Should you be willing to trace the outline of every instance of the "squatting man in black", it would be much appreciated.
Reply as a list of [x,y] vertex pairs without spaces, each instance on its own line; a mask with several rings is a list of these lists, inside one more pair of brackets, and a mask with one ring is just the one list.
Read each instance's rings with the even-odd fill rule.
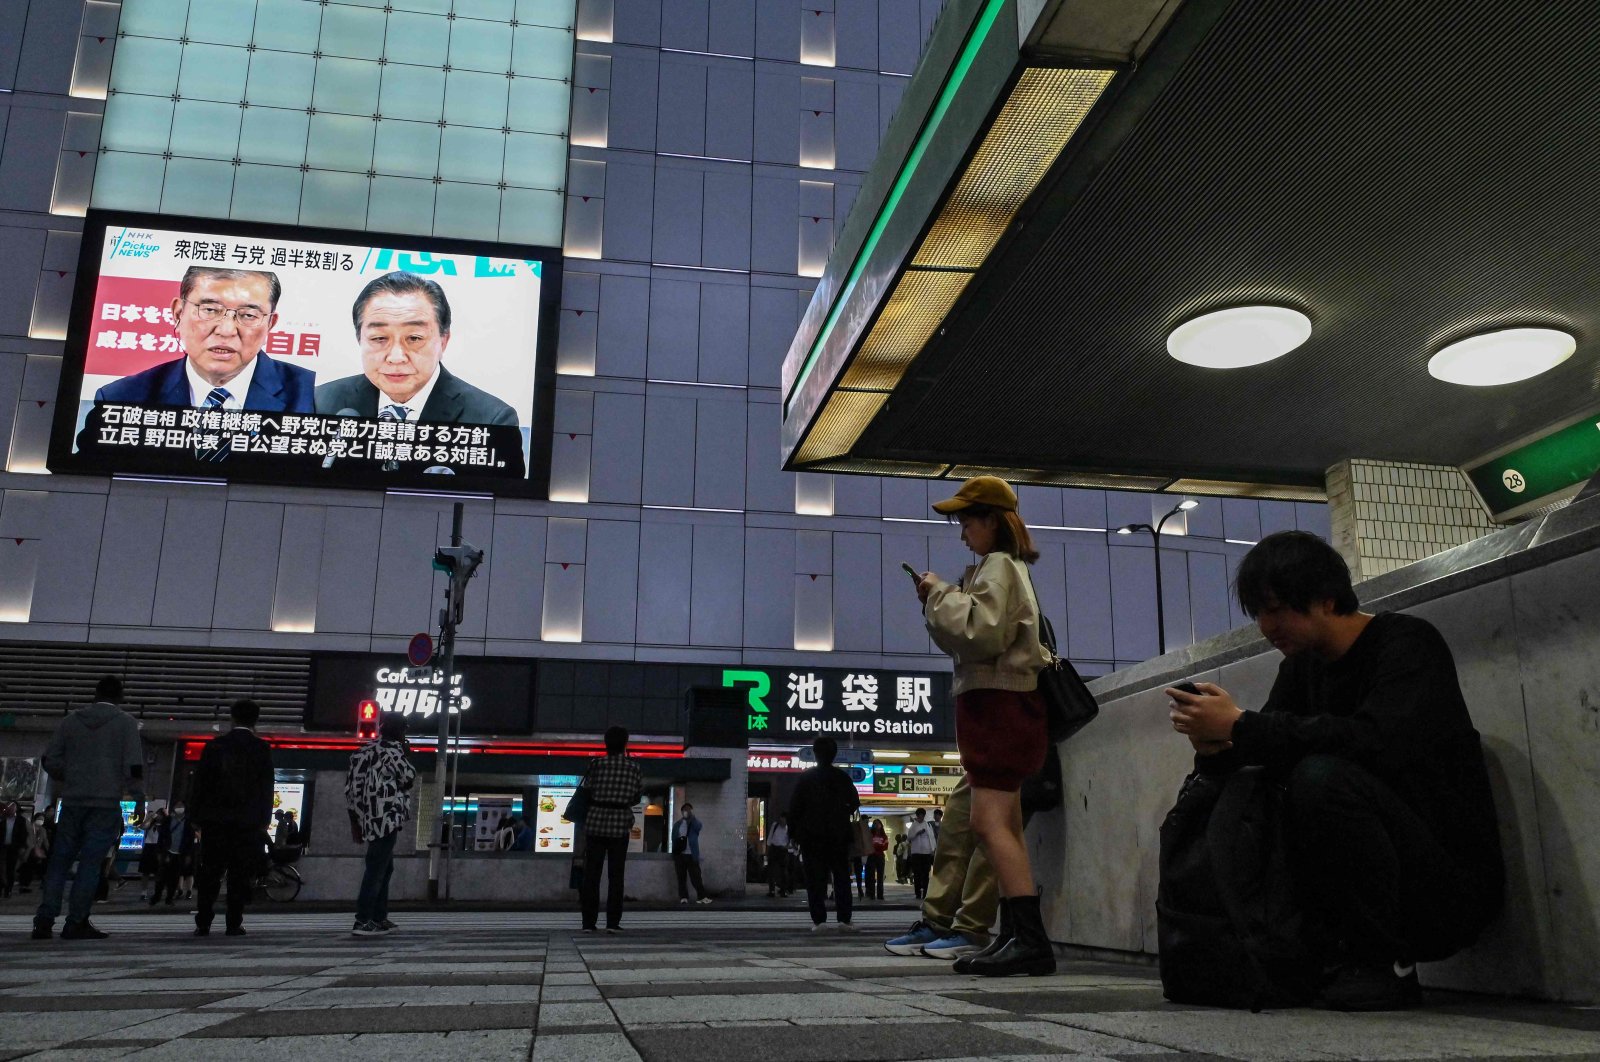
[[1416,616],[1360,612],[1346,563],[1329,544],[1305,532],[1283,532],[1263,538],[1240,563],[1235,584],[1241,607],[1285,658],[1261,711],[1242,711],[1228,691],[1213,683],[1196,683],[1199,695],[1169,688],[1171,725],[1195,747],[1199,771],[1224,773],[1246,765],[1262,765],[1288,788],[1291,875],[1307,911],[1333,949],[1321,1000],[1334,1009],[1371,1010],[1404,1007],[1421,999],[1414,963],[1442,959],[1471,944],[1503,905],[1503,864],[1481,743],[1465,704],[1449,647],[1434,626]]

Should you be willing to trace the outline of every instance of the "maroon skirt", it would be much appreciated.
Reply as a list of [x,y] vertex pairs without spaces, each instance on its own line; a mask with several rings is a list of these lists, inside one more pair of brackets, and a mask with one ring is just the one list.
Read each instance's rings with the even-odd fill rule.
[[1045,705],[1038,691],[1021,692],[991,689],[977,689],[956,695],[957,742],[962,764],[972,786],[1007,791],[1018,791],[1024,779],[1038,772],[1044,764],[1048,742]]

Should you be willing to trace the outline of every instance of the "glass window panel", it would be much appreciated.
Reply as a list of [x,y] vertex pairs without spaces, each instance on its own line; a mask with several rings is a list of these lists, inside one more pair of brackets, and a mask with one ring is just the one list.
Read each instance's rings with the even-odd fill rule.
[[168,96],[176,91],[180,63],[183,47],[175,41],[129,36],[118,41],[115,49],[110,87],[115,92],[131,92],[152,95]]
[[92,205],[99,208],[112,208],[152,212],[159,210],[166,163],[159,155],[146,155],[115,151],[102,152],[97,164]]
[[444,15],[451,11],[451,0],[390,0],[391,6],[397,11],[424,12]]
[[444,65],[448,50],[451,22],[440,16],[395,11],[388,17],[384,49],[384,55],[391,63],[400,62],[435,67]]
[[121,94],[108,97],[100,144],[114,150],[145,152],[159,154],[167,149],[174,105],[169,98]]
[[244,111],[240,138],[239,155],[244,161],[294,166],[300,165],[305,159],[310,116],[303,111],[252,106]]
[[123,5],[117,29],[119,33],[155,37],[165,37],[175,40],[184,34],[189,5],[188,0],[128,0]]
[[228,214],[233,185],[234,167],[228,162],[175,158],[168,161],[160,210],[169,213],[208,216],[224,216]]
[[229,47],[207,44],[190,44],[184,47],[178,89],[179,94],[187,98],[236,103],[245,98],[245,88],[251,53],[241,47]]
[[335,3],[360,7],[379,8],[386,6],[388,0],[333,0]]
[[364,228],[370,182],[364,175],[312,169],[304,175],[301,199],[300,224],[347,228]]
[[560,247],[562,237],[563,197],[560,192],[514,188],[504,191],[502,198],[499,239],[506,241]]
[[248,78],[246,96],[250,104],[302,109],[310,106],[316,63],[312,56],[279,52],[258,50],[252,54]]
[[516,0],[516,19],[521,23],[562,28],[570,31],[575,22],[575,0]]
[[323,6],[304,0],[258,0],[254,26],[253,41],[258,48],[300,52],[308,55],[317,49]]
[[455,0],[454,9],[458,16],[464,18],[497,20],[505,23],[515,16],[515,0]]
[[302,175],[298,167],[288,167],[244,164],[237,168],[230,216],[235,218],[284,223],[295,223],[298,219],[301,195]]
[[455,68],[504,73],[510,69],[511,61],[512,29],[508,24],[458,18],[451,25],[449,48],[450,64]]
[[177,103],[174,114],[169,149],[174,155],[196,158],[230,160],[236,155],[243,111],[238,105],[184,99]]
[[256,13],[256,0],[199,0],[191,4],[185,35],[192,41],[239,46],[250,44]]
[[499,221],[500,193],[494,186],[447,183],[437,186],[434,226],[434,235],[484,239],[494,239],[498,233]]
[[[374,168],[378,173],[431,178],[438,173],[439,164],[441,129],[436,123],[397,121],[386,119],[377,123]],[[430,192],[429,205],[430,228],[432,204]]]
[[376,62],[331,58],[318,60],[313,105],[319,110],[335,111],[344,114],[369,116],[376,111],[381,67]]
[[379,112],[386,118],[391,118],[436,122],[442,118],[444,107],[445,75],[441,70],[391,63],[383,67]]
[[502,74],[491,74],[453,70],[446,77],[445,118],[447,122],[497,128],[507,124],[507,97],[510,80]]
[[564,135],[567,129],[569,87],[561,82],[535,78],[518,77],[511,80],[510,115],[509,127],[516,130]]
[[377,59],[383,52],[385,17],[383,11],[331,3],[324,10],[319,41],[320,50],[326,55],[363,59]]
[[500,182],[504,159],[505,138],[499,131],[459,126],[451,126],[443,130],[439,174],[448,181],[464,181],[493,184]]
[[547,134],[514,133],[507,138],[504,169],[505,181],[510,184],[526,187],[561,190],[564,186],[567,159],[566,142],[558,136]]
[[432,234],[436,187],[431,179],[411,179],[399,177],[379,177],[373,183],[366,228],[384,232]]
[[537,26],[518,26],[515,32],[513,69],[516,74],[560,80],[567,79],[571,72],[573,56],[573,36],[569,30]]
[[371,167],[375,121],[367,118],[321,113],[311,115],[306,162],[316,168],[358,171],[364,173]]

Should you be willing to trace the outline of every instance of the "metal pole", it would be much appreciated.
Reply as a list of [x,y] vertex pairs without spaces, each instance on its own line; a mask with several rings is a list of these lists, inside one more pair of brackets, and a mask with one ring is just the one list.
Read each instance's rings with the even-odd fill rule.
[[[455,628],[453,590],[447,587],[446,606],[441,616],[441,662],[445,677],[445,682],[438,713],[439,721],[433,786],[440,805],[439,828],[447,828],[448,796],[446,788],[450,709],[453,702],[453,681]],[[432,840],[428,893],[429,901],[439,900],[439,879],[441,849],[446,845],[437,837]],[[464,509],[463,503],[456,502],[453,507],[451,546],[461,546]]]
[[[447,901],[451,898],[451,889],[454,846],[453,817],[457,798],[461,757],[463,719],[457,712],[453,725],[452,744],[452,760],[448,800],[452,818],[447,835],[449,843],[446,850],[444,872],[444,896]],[[453,684],[453,675],[448,680]]]
[[1155,576],[1158,631],[1158,655],[1164,655],[1166,651],[1165,642],[1164,602],[1160,553],[1160,528],[1166,522],[1164,518],[1153,531],[1155,568]]

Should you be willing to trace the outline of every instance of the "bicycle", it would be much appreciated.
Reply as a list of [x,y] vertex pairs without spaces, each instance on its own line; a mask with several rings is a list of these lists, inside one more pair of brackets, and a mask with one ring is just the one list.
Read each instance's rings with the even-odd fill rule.
[[290,902],[296,898],[304,882],[298,870],[292,865],[303,852],[304,845],[274,847],[269,850],[270,864],[253,885],[274,902]]

